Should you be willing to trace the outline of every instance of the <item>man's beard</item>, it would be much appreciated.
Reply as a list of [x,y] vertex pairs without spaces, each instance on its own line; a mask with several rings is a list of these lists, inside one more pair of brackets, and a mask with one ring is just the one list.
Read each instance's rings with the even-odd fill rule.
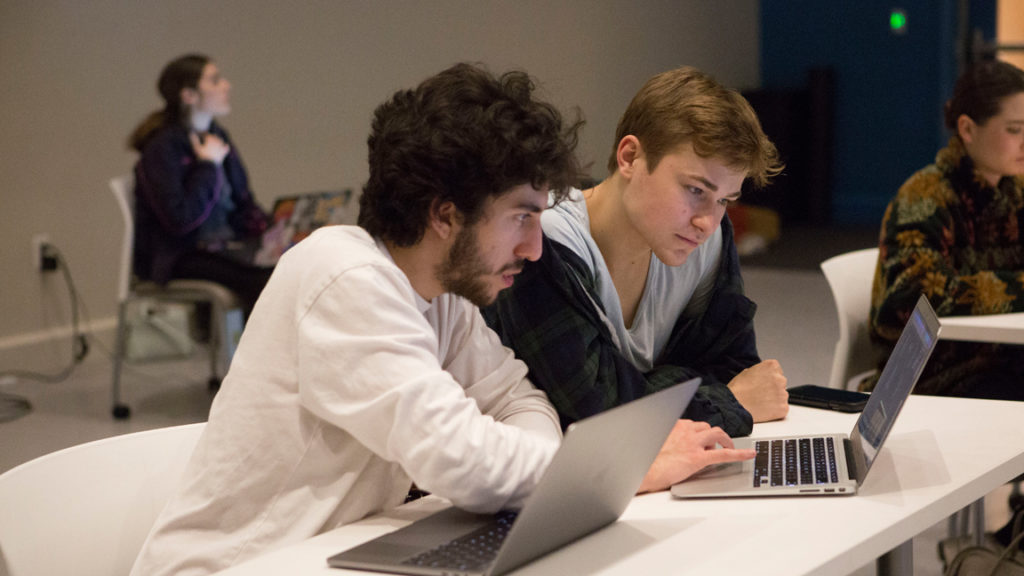
[[457,235],[450,250],[442,263],[438,266],[437,277],[446,291],[465,298],[479,307],[485,307],[495,300],[497,293],[491,293],[485,278],[505,270],[514,271],[521,269],[523,264],[521,260],[503,267],[501,271],[492,273],[480,252],[475,225],[461,230]]

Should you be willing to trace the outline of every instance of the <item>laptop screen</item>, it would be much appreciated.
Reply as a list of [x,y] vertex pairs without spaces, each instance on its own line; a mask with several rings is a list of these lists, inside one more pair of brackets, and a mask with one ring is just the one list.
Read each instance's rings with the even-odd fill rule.
[[940,325],[938,318],[926,298],[921,296],[890,356],[869,399],[850,436],[855,459],[858,484],[862,482],[892,427],[899,412],[912,390],[936,344]]
[[254,263],[263,266],[273,266],[284,252],[306,237],[319,227],[348,223],[352,220],[349,209],[352,192],[349,188],[341,191],[327,192],[320,192],[277,198],[270,215],[271,223],[261,237],[259,250],[254,257]]

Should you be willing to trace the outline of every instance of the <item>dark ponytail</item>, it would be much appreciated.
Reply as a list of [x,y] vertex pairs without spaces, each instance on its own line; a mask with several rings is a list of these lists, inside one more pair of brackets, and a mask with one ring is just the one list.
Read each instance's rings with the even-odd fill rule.
[[129,147],[140,152],[153,134],[159,129],[167,125],[184,125],[188,120],[188,110],[181,100],[181,91],[186,88],[196,89],[202,76],[205,66],[212,60],[203,54],[189,54],[180,57],[167,64],[162,71],[157,84],[158,91],[165,103],[164,108],[150,113],[131,133],[127,142]]

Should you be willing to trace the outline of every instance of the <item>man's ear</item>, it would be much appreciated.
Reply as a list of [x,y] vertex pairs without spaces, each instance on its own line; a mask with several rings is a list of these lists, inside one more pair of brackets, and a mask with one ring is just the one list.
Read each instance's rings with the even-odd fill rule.
[[975,133],[977,124],[966,114],[961,114],[957,120],[957,132],[961,139],[966,144],[972,143]]
[[616,155],[618,170],[625,178],[631,178],[637,168],[637,161],[643,154],[642,147],[637,137],[631,135],[627,135],[620,140],[616,151]]
[[461,215],[452,201],[443,201],[436,197],[431,203],[428,218],[428,226],[432,230],[442,239],[447,239],[453,235],[462,221]]

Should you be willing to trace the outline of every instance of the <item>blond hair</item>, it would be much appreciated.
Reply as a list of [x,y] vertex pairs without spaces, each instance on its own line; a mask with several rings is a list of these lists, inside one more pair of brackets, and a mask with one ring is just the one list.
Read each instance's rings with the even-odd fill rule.
[[752,183],[761,188],[784,168],[775,146],[766,136],[752,107],[738,92],[724,87],[708,75],[692,67],[682,67],[661,73],[649,79],[634,97],[619,121],[614,148],[608,162],[609,173],[614,173],[618,166],[616,155],[619,142],[627,135],[633,135],[640,141],[647,159],[648,170],[653,171],[662,158],[684,144],[690,143],[697,155],[706,158],[718,158],[730,167],[745,170]]

